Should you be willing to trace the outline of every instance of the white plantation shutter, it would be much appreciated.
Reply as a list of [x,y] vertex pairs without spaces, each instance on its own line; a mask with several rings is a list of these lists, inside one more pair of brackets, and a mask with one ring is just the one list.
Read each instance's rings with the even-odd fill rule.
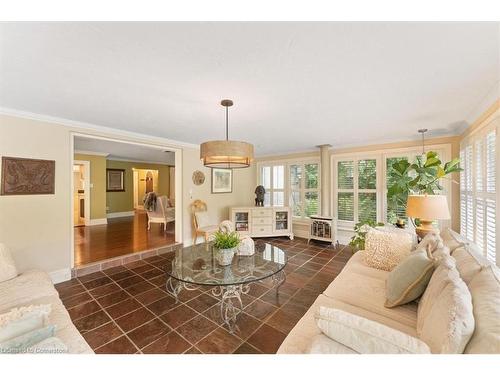
[[496,171],[496,161],[495,163],[496,151],[495,153],[496,136],[495,131],[489,133],[486,137],[486,188],[487,192],[491,193],[495,193],[496,189],[496,175],[495,177]]
[[485,226],[484,227],[485,221],[485,200],[482,198],[476,198],[476,213],[475,236],[474,240],[477,245],[482,249],[484,248]]
[[487,222],[486,229],[486,255],[488,259],[494,263],[496,262],[496,204],[495,200],[486,199],[486,224]]
[[484,166],[483,159],[483,140],[481,139],[475,142],[475,167],[476,177],[475,175],[476,191],[479,191],[477,192],[483,191],[483,164]]

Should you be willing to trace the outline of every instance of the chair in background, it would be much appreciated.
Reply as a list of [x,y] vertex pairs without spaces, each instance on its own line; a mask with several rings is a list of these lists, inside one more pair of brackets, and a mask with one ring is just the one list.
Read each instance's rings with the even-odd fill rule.
[[200,200],[196,200],[191,204],[191,208],[193,223],[194,230],[193,237],[193,244],[196,244],[198,236],[204,236],[205,242],[209,241],[210,237],[218,230],[218,225],[211,225],[208,213],[208,209],[206,203]]
[[148,225],[147,229],[150,231],[151,223],[159,223],[164,225],[164,231],[168,230],[167,229],[167,223],[175,221],[175,207],[169,207],[168,200],[168,196],[161,196],[157,198],[156,205],[156,209],[153,211],[147,211],[148,221]]

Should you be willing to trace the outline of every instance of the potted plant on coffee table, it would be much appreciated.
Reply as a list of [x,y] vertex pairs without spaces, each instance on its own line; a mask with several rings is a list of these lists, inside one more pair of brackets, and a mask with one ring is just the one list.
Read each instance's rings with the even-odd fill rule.
[[225,232],[219,231],[214,234],[213,246],[215,250],[215,256],[218,263],[222,266],[226,266],[231,264],[235,253],[240,242],[239,234],[235,231],[231,232]]

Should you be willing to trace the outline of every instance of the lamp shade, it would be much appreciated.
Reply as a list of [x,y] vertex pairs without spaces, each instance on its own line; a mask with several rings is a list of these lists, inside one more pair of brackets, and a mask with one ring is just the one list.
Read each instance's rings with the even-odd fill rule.
[[409,195],[407,202],[407,215],[413,218],[418,218],[422,220],[432,221],[441,219],[442,220],[450,219],[450,215],[448,206],[446,196],[442,195]]
[[206,167],[215,168],[244,168],[249,167],[254,156],[254,152],[253,145],[245,142],[225,140],[227,141],[209,141],[201,144],[200,149],[200,158]]

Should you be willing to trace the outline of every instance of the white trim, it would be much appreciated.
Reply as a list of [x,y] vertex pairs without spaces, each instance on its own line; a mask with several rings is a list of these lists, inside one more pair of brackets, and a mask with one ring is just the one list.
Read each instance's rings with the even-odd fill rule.
[[107,160],[116,161],[126,162],[137,163],[143,163],[148,164],[161,165],[165,166],[174,167],[175,165],[168,164],[165,162],[161,162],[151,161],[136,159],[131,159],[116,157],[107,157]]
[[[73,165],[77,164],[78,165],[83,165],[84,169],[86,188],[84,191],[84,209],[85,213],[84,218],[84,223],[86,226],[90,225],[91,209],[90,210],[91,204],[90,183],[91,185],[90,172],[91,167],[90,165],[90,161],[80,160],[73,160]],[[73,180],[72,188],[74,193],[74,182]]]
[[135,215],[135,211],[127,211],[125,212],[116,212],[106,214],[107,218],[113,218],[128,217],[133,216]]
[[[177,141],[165,138],[138,133],[94,124],[57,117],[29,112],[7,107],[0,107],[0,114],[51,123],[57,125],[62,125],[62,126],[79,128],[83,130],[89,130],[108,133],[118,136],[132,137],[138,139],[140,139],[146,142],[154,142],[167,143],[173,146],[199,149],[199,145],[185,142]],[[119,140],[113,139],[112,140],[120,142]]]
[[63,269],[58,270],[51,272],[49,272],[49,275],[54,285],[71,279],[71,269],[69,268],[65,268]]
[[99,152],[92,151],[80,150],[75,149],[74,152],[76,154],[93,155],[98,156],[102,156],[107,157],[110,155],[109,153]]
[[107,218],[102,218],[98,219],[91,219],[89,224],[90,226],[101,225],[106,225],[107,223]]

